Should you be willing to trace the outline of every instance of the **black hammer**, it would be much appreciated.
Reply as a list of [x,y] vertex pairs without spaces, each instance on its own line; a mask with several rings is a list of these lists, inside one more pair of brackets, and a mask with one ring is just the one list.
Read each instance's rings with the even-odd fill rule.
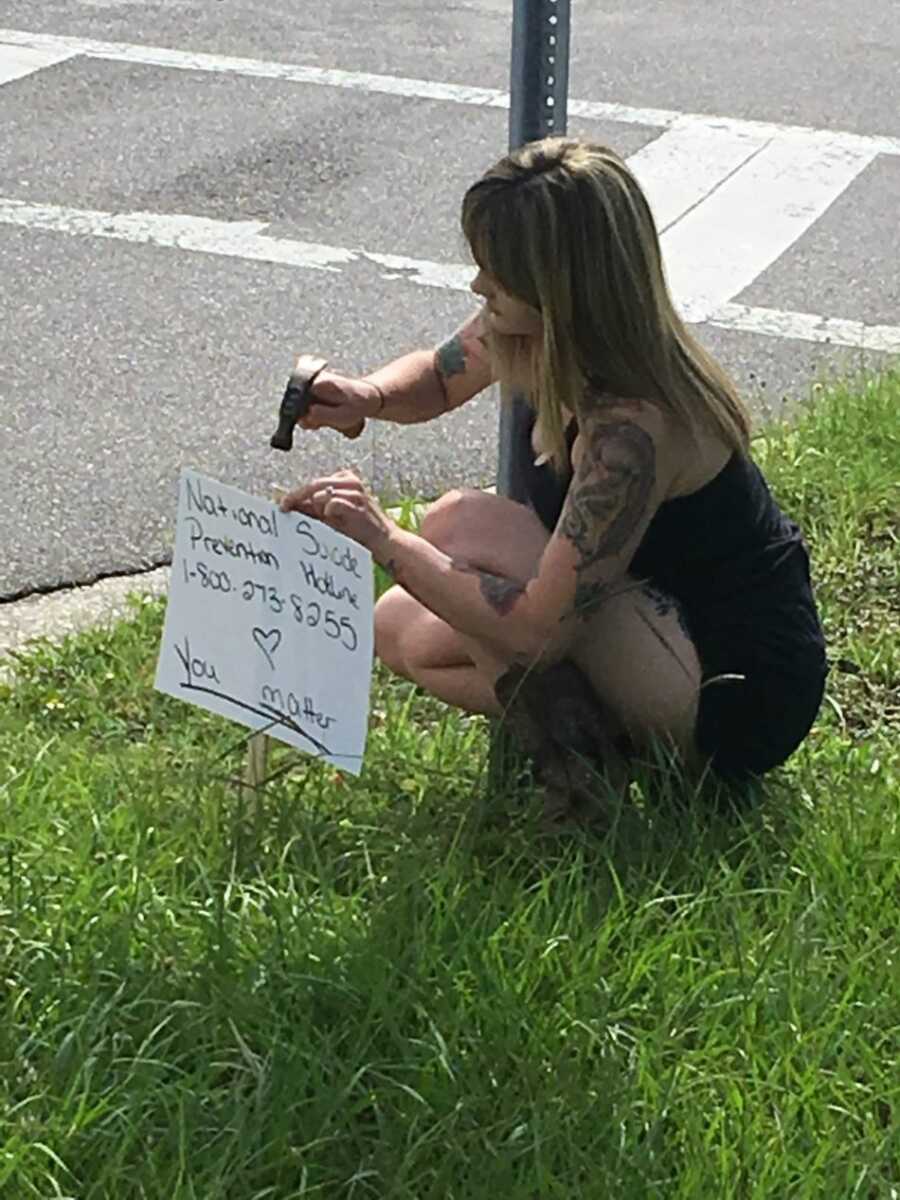
[[[278,428],[271,438],[270,445],[274,448],[286,451],[292,450],[294,429],[298,420],[308,413],[311,402],[311,387],[316,378],[327,365],[326,360],[310,355],[301,355],[292,371],[280,406]],[[360,420],[358,424],[349,429],[341,431],[345,436],[352,439],[358,437],[364,428],[365,420]]]

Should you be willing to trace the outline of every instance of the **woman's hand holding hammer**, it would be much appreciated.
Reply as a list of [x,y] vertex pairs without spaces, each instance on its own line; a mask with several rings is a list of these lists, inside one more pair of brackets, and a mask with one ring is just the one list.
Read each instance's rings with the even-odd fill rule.
[[381,415],[386,399],[379,385],[367,380],[350,378],[326,371],[327,361],[311,355],[300,355],[292,372],[280,406],[278,427],[269,442],[273,448],[288,452],[292,448],[295,425],[304,429],[333,428],[352,439],[361,435],[368,417]]
[[378,385],[366,380],[344,376],[332,371],[322,371],[316,377],[309,390],[309,407],[307,413],[298,420],[299,427],[305,430],[332,428],[352,437],[361,433],[366,419],[377,416],[381,413],[384,403],[384,396]]

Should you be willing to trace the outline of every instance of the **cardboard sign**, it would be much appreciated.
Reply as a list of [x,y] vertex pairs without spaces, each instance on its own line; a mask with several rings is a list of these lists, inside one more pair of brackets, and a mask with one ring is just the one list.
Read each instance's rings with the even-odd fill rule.
[[370,552],[317,520],[295,513],[283,513],[274,505],[186,469],[180,480],[175,544],[167,609],[155,684],[159,690],[267,734],[357,775],[361,771],[368,723],[373,654],[374,579]]

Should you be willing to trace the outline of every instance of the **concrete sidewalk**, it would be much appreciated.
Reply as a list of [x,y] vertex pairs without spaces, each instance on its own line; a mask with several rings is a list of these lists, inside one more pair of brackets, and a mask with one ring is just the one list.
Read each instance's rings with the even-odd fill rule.
[[14,653],[25,648],[28,642],[41,638],[60,640],[66,636],[101,624],[108,623],[129,615],[127,597],[131,594],[158,596],[167,592],[170,568],[165,566],[146,572],[103,579],[91,585],[31,596],[0,605],[0,682],[7,682],[14,675]]

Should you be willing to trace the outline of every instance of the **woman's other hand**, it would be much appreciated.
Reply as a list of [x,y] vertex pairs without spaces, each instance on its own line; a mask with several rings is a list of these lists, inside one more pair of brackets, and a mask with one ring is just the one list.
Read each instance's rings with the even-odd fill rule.
[[361,478],[353,470],[342,470],[292,490],[280,501],[280,510],[299,512],[322,521],[338,532],[350,538],[369,549],[376,561],[382,561],[391,535],[396,526],[385,514]]
[[382,393],[376,385],[363,379],[344,376],[333,372],[323,371],[316,378],[310,389],[309,396],[310,406],[307,414],[298,421],[298,425],[305,430],[330,428],[349,433],[360,430],[366,419],[378,415],[383,403]]

